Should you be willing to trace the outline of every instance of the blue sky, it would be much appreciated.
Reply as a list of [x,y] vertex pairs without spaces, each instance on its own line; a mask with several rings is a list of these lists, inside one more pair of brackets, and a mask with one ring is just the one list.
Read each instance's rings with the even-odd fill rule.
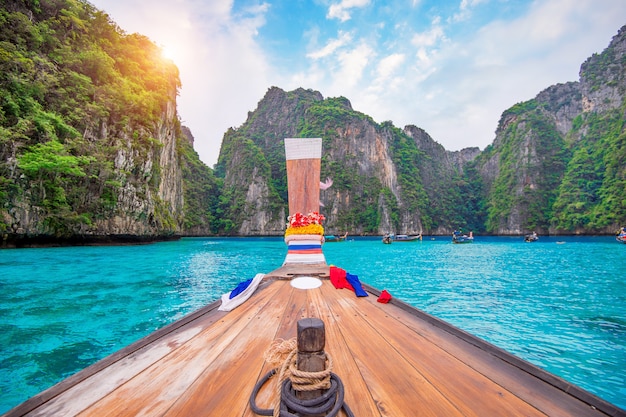
[[534,98],[542,90],[554,84],[578,80],[580,65],[594,53],[600,53],[626,22],[625,0],[387,0],[92,0],[93,5],[106,12],[127,33],[142,33],[161,46],[179,67],[183,86],[178,99],[178,109],[182,122],[190,128],[195,137],[195,148],[204,162],[211,166],[216,163],[223,134],[230,127],[240,127],[270,87],[276,86],[288,91],[300,87],[319,91],[325,97],[344,96],[350,100],[354,109],[369,115],[377,122],[390,120],[399,128],[412,124],[422,128],[449,151],[472,146],[483,148],[493,142],[498,121],[503,111],[516,103]]

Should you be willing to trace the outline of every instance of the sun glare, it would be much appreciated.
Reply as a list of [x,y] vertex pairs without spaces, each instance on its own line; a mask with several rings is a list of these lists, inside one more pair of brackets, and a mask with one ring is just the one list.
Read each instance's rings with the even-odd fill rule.
[[176,63],[178,56],[176,49],[170,46],[163,46],[161,49],[161,54],[163,58],[168,59]]

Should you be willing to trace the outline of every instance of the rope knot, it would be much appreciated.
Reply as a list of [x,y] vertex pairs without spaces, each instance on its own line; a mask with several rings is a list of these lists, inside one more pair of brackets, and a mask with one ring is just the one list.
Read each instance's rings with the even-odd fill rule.
[[321,389],[329,389],[331,385],[330,381],[331,377],[332,363],[332,358],[326,353],[326,365],[324,370],[316,372],[309,372],[297,370],[295,357],[289,365],[290,380],[291,380],[293,389],[296,391],[311,391]]
[[[318,372],[308,372],[297,369],[297,342],[294,338],[289,340],[278,339],[273,342],[265,353],[264,358],[273,368],[262,380],[257,383],[250,397],[250,404],[253,411],[258,414],[277,417],[289,417],[304,414],[318,414],[335,417],[342,408],[348,417],[354,417],[348,405],[344,403],[344,389],[341,380],[332,372],[333,362],[330,356],[326,353],[325,369]],[[259,409],[254,400],[262,385],[270,379],[277,373],[275,408],[271,409]],[[300,400],[295,397],[295,392],[312,391],[321,389],[327,392],[318,398],[310,400]],[[292,410],[297,414],[292,414]]]

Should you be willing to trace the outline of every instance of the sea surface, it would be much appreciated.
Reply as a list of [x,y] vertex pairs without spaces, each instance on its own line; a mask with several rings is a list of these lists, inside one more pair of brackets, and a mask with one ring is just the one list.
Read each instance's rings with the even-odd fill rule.
[[[448,237],[426,237],[420,242],[397,242],[385,246],[379,238],[356,238],[343,242],[328,242],[322,247],[328,263],[342,267],[365,282],[431,314],[445,320],[571,382],[626,410],[626,245],[616,242],[613,237],[541,237],[538,242],[525,243],[522,238],[486,237],[476,236],[473,244],[454,245]],[[179,241],[133,246],[99,246],[0,250],[0,414],[80,370],[212,301],[259,272],[268,273],[282,265],[287,249],[281,238],[186,238]]]

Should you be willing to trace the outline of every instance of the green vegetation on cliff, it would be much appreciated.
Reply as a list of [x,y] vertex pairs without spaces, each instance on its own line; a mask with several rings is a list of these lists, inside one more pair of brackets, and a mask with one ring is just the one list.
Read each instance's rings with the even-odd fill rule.
[[[556,130],[548,115],[539,107],[534,99],[514,106],[503,114],[503,119],[510,120],[505,130],[500,134],[501,144],[497,149],[499,174],[495,180],[488,198],[486,229],[495,233],[512,228],[517,223],[522,231],[541,230],[548,230],[552,222],[552,208],[561,179],[569,156],[564,141]],[[519,220],[511,219],[515,211]]]
[[[163,144],[157,137],[158,126],[172,124],[175,136],[180,137],[180,125],[175,111],[171,120],[164,120],[170,105],[175,109],[175,98],[180,84],[178,69],[171,61],[162,59],[159,47],[142,35],[124,33],[103,13],[84,0],[27,1],[5,0],[0,9],[0,231],[14,232],[25,225],[7,213],[11,207],[27,205],[24,210],[36,213],[37,223],[22,233],[63,236],[88,232],[95,220],[107,219],[119,212],[119,195],[123,187],[134,190],[139,199],[149,194],[154,197],[153,213],[137,214],[136,221],[144,221],[158,233],[168,233],[179,228],[177,217],[157,195],[162,177],[158,158]],[[190,216],[185,221],[188,226],[199,223],[198,208],[189,200]],[[197,176],[184,188],[197,198]],[[195,152],[186,158],[188,173],[191,166],[200,162]],[[211,173],[204,170],[202,178],[211,178]],[[115,158],[123,158],[116,167]]]
[[182,140],[179,143],[179,150],[181,157],[182,170],[184,181],[184,222],[183,227],[186,234],[205,235],[209,233],[219,233],[220,216],[218,209],[222,185],[222,181],[216,178],[213,171],[200,160],[198,155],[189,142]]
[[626,216],[626,140],[625,123],[622,110],[604,114],[590,113],[580,117],[576,124],[578,132],[584,125],[585,129],[579,142],[575,144],[572,157],[568,164],[563,180],[558,189],[558,197],[554,205],[555,216],[554,220],[556,229],[565,231],[602,230],[623,222]]

